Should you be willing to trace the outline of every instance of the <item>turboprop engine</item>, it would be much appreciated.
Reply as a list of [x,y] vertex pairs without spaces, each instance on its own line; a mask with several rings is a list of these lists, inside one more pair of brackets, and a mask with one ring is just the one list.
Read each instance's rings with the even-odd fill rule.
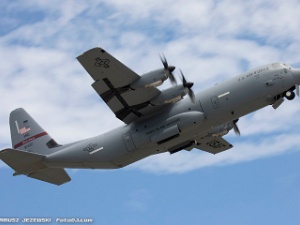
[[233,129],[236,135],[239,136],[240,136],[240,132],[238,127],[237,125],[238,119],[235,120],[231,122],[225,123],[218,126],[213,127],[210,133],[211,133],[211,135],[215,137],[222,136],[226,135],[231,129]]
[[176,84],[176,81],[172,72],[176,69],[175,68],[174,66],[169,66],[167,61],[164,55],[162,55],[160,56],[161,60],[162,64],[163,64],[164,68],[155,70],[147,73],[143,75],[129,86],[133,89],[135,89],[147,87],[156,87],[160,85],[168,78],[169,78],[172,84]]
[[[140,77],[140,78],[130,85],[131,88],[134,89],[142,88],[147,87],[156,87],[162,84],[168,77],[166,74],[166,70],[164,69],[159,69],[152,71],[145,74]],[[175,68],[174,66],[169,66],[167,69],[171,74],[172,70],[173,72]]]
[[182,99],[186,94],[188,94],[192,102],[195,103],[195,96],[191,88],[193,88],[192,87],[194,83],[190,82],[187,82],[182,72],[181,71],[182,80],[182,84],[174,86],[163,91],[156,97],[149,102],[153,105],[160,105],[177,102],[178,101]]

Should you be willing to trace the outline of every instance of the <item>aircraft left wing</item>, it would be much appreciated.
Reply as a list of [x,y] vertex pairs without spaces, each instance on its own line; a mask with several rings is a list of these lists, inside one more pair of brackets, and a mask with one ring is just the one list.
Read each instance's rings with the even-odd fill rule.
[[214,137],[210,136],[208,137],[207,137],[196,139],[197,145],[194,145],[193,148],[197,148],[197,149],[205,151],[210,153],[215,154],[225,151],[233,147],[233,146],[224,139],[221,137]]
[[92,85],[95,90],[115,114],[117,118],[128,124],[129,123],[144,115],[151,113],[158,109],[157,106],[153,106],[149,105],[149,101],[161,93],[156,87],[149,87],[134,89],[130,88],[130,85],[141,77],[104,50],[100,48],[94,48],[77,57],[78,60],[85,69],[95,81]]

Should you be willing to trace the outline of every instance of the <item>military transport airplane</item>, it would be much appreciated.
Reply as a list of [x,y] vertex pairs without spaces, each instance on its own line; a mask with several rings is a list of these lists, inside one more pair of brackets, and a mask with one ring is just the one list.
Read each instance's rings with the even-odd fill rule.
[[[181,83],[177,84],[173,74],[175,66],[169,66],[165,57],[161,56],[163,67],[140,76],[120,62],[104,50],[100,48],[94,48],[80,55],[77,59],[94,80],[92,86],[114,113],[117,118],[124,122],[123,126],[101,135],[73,143],[62,145],[58,144],[47,132],[43,130],[25,110],[21,108],[12,111],[10,115],[10,125],[12,144],[12,148],[5,149],[0,152],[0,158],[15,171],[14,175],[23,175],[58,185],[68,182],[70,178],[63,168],[118,169],[151,155],[167,152],[172,154],[182,150],[188,150],[197,149],[216,154],[234,147],[222,137],[232,129],[237,135],[241,134],[236,124],[240,117],[271,104],[275,110],[283,103],[284,99],[292,100],[295,96],[294,90],[299,96],[300,74],[300,69],[295,69],[283,63],[274,63],[254,69],[196,94],[192,90],[193,82],[188,82],[181,71]],[[163,83],[168,78],[173,85],[168,89],[161,91],[156,87]],[[186,94],[190,97],[182,99]]]

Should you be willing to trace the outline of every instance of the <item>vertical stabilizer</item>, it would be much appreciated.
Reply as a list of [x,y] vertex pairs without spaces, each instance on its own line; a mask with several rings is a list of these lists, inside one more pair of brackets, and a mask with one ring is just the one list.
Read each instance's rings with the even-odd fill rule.
[[44,155],[48,154],[53,153],[52,149],[59,146],[50,136],[46,131],[42,129],[32,117],[23,109],[19,108],[11,112],[9,121],[10,125],[12,145],[13,148],[25,151],[37,153]]

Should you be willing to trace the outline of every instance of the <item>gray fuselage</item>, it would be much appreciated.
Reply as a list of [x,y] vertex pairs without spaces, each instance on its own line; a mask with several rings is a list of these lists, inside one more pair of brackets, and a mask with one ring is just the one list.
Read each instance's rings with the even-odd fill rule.
[[274,104],[278,97],[293,87],[295,83],[290,67],[284,64],[279,63],[275,63],[254,69],[196,94],[194,105],[188,97],[174,104],[168,104],[161,110],[146,117],[98,136],[74,143],[58,147],[53,149],[53,153],[46,156],[45,162],[49,167],[60,168],[94,168],[111,169],[120,168],[151,155],[166,152],[175,152],[182,149],[191,149],[196,139],[212,135],[213,129],[266,106]]

